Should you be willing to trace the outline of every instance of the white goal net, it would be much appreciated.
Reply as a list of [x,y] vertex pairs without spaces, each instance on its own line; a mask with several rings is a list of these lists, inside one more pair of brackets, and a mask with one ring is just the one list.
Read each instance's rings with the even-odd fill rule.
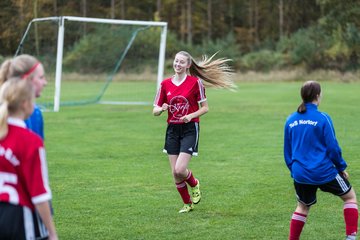
[[48,110],[59,111],[60,107],[64,106],[95,103],[118,104],[152,104],[153,96],[157,86],[162,80],[164,71],[167,28],[167,23],[163,22],[119,20],[64,16],[33,19],[29,24],[17,49],[16,55],[23,54],[35,55],[44,65],[48,82],[41,97],[36,101],[39,105]]

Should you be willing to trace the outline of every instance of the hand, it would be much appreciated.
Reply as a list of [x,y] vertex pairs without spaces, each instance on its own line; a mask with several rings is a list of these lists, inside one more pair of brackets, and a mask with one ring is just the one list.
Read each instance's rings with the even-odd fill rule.
[[349,175],[345,170],[341,172],[341,173],[345,179],[348,179],[349,177]]
[[167,103],[164,103],[161,108],[162,108],[162,111],[164,111],[168,110],[169,106]]
[[191,121],[192,119],[193,118],[189,115],[186,115],[180,118],[180,120],[181,120],[185,123],[187,123]]

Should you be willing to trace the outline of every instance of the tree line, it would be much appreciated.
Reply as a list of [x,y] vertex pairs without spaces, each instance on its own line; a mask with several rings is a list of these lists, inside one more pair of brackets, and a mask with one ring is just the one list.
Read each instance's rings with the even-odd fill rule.
[[235,60],[237,68],[241,70],[259,70],[264,71],[275,68],[286,68],[296,66],[301,66],[310,70],[320,68],[336,69],[343,71],[359,69],[360,39],[360,4],[358,0],[141,0],[137,1],[123,0],[99,0],[95,1],[83,0],[76,1],[68,0],[5,0],[0,2],[0,47],[2,56],[13,55],[29,21],[34,18],[53,16],[75,16],[133,20],[164,21],[168,23],[169,32],[167,53],[169,57],[181,47],[195,54],[213,53],[220,50],[222,54]]

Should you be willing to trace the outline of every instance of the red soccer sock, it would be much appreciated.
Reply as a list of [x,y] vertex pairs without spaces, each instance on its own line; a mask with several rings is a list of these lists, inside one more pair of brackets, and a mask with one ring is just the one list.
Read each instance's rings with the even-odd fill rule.
[[182,199],[185,204],[187,204],[191,203],[190,195],[189,194],[186,183],[184,182],[186,181],[183,181],[179,183],[176,183],[176,185],[178,192],[179,192]]
[[189,169],[188,174],[185,181],[191,186],[189,187],[194,187],[196,186],[198,182],[196,178],[195,178],[190,170]]
[[345,203],[344,206],[343,210],[346,227],[346,235],[357,235],[358,225],[358,208],[357,203]]
[[289,240],[299,240],[303,228],[305,224],[307,215],[295,212],[294,211],[290,224],[290,229]]

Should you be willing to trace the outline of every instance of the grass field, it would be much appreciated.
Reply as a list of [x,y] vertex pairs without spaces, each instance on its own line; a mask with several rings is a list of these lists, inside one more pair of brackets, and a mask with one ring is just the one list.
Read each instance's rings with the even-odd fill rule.
[[[173,183],[167,156],[162,153],[166,123],[166,116],[156,117],[151,115],[152,106],[95,105],[64,107],[59,113],[45,112],[47,157],[48,161],[55,213],[55,220],[60,239],[248,239],[287,239],[290,218],[296,204],[292,182],[282,156],[283,125],[287,116],[296,109],[300,101],[299,91],[301,82],[288,83],[239,83],[238,92],[208,89],[207,94],[210,110],[201,120],[199,156],[191,160],[190,167],[202,183],[203,199],[190,214],[177,214],[182,203]],[[360,191],[360,159],[359,154],[360,132],[359,123],[360,83],[344,83],[322,82],[323,101],[319,109],[330,114],[334,123],[338,140],[348,163],[351,183]],[[301,239],[343,239],[345,235],[341,199],[319,192],[317,204],[312,208]],[[85,94],[91,83],[78,88],[78,94]],[[154,92],[148,93],[152,99]]]

